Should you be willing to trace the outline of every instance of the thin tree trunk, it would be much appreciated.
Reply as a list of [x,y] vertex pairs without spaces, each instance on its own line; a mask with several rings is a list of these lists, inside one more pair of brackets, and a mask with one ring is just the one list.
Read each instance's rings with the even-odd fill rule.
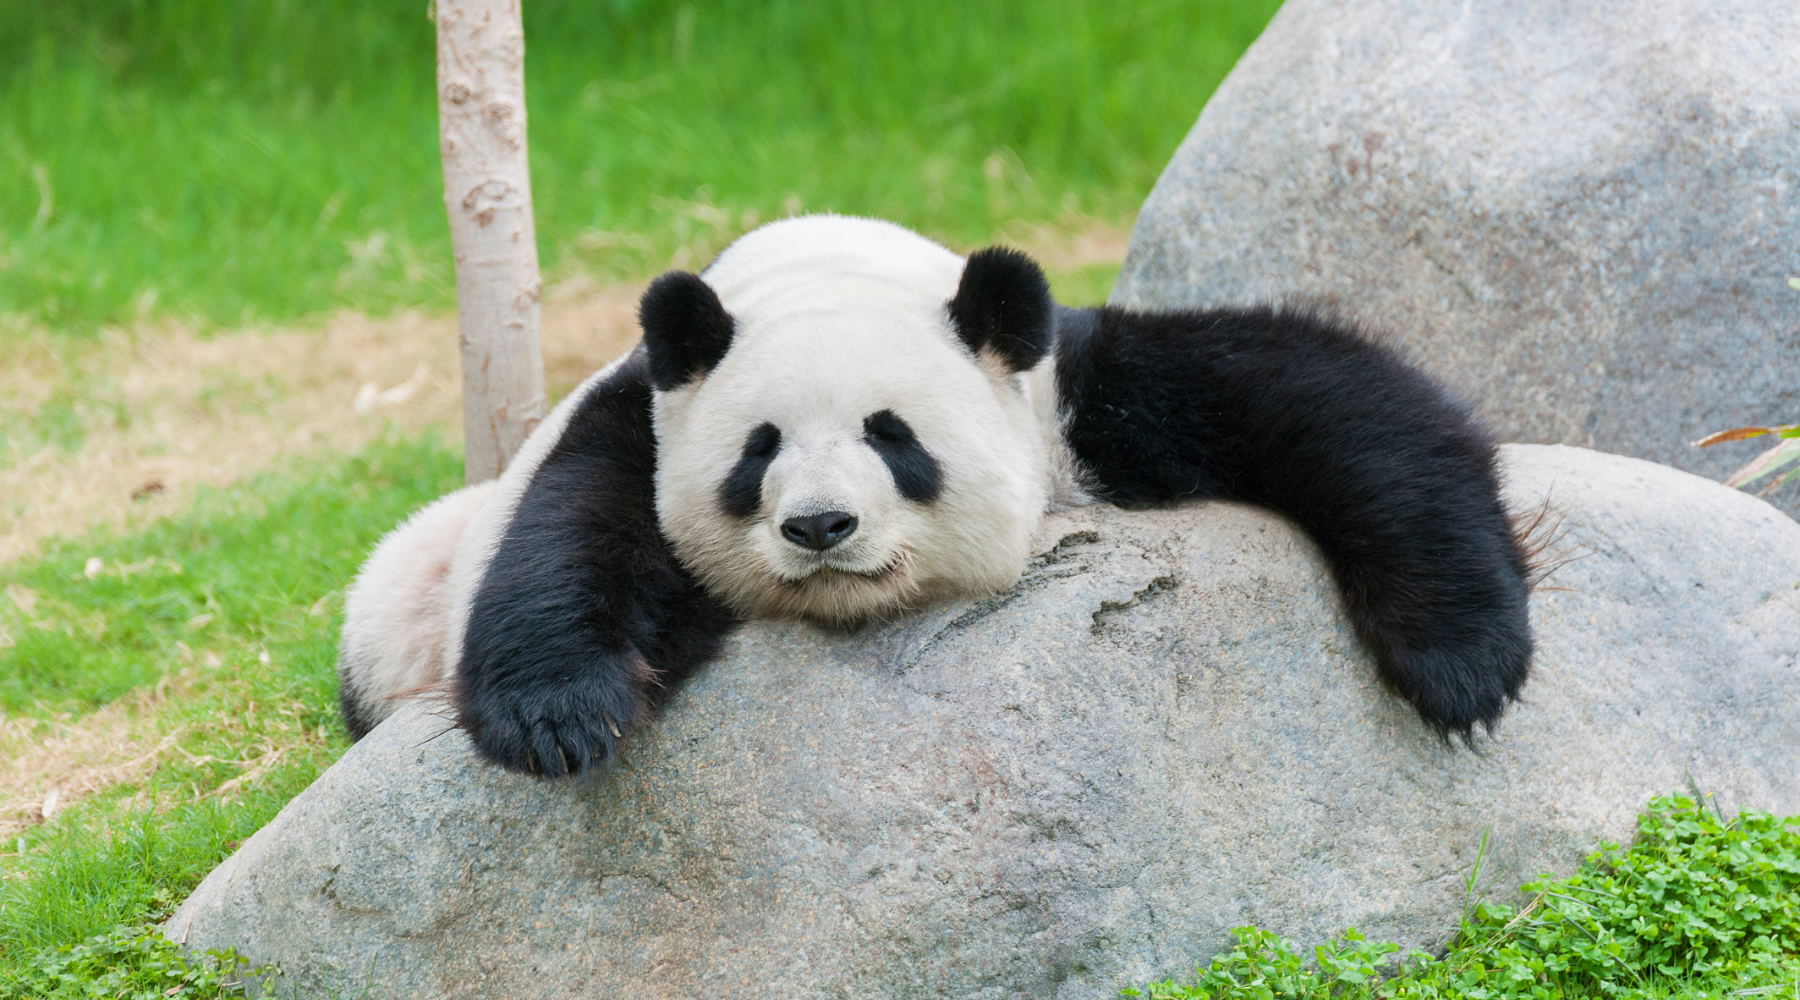
[[445,196],[454,250],[462,357],[466,481],[472,484],[496,477],[545,413],[545,397],[540,340],[540,283],[528,172],[523,74],[524,45],[519,0],[436,0],[437,74]]

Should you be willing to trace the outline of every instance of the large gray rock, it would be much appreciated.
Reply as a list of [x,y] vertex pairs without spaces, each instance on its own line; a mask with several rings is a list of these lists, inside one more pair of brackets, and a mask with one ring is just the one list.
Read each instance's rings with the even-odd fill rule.
[[1512,447],[1506,452],[1516,504],[1532,508],[1548,493],[1569,512],[1559,552],[1576,557],[1533,602],[1540,654],[1525,695],[1482,756],[1442,745],[1376,684],[1311,543],[1270,513],[1217,503],[1146,514],[1094,508],[1050,518],[1028,577],[999,599],[937,607],[850,636],[779,622],[750,627],[630,747],[615,771],[582,787],[538,783],[480,765],[439,715],[406,709],[357,746],[206,880],[166,925],[171,936],[280,963],[296,983],[387,997],[898,998],[1102,998],[1131,982],[1187,972],[1249,921],[1313,943],[1349,925],[1414,946],[1441,943],[1455,921],[1480,837],[1492,831],[1486,882],[1503,892],[1538,870],[1568,872],[1598,840],[1628,838],[1646,800],[1697,782],[1724,802],[1800,813],[1800,526],[1757,499],[1651,463],[1566,448]]
[[[1412,356],[1471,399],[1502,440],[1576,444],[1643,457],[1719,479],[1760,450],[1755,442],[1692,452],[1685,443],[1716,429],[1800,420],[1800,295],[1783,283],[1800,268],[1800,5],[1780,0],[1357,0],[1288,0],[1208,104],[1141,211],[1113,302],[1130,306],[1233,305],[1274,300],[1332,303],[1391,331]],[[1800,510],[1800,489],[1774,498],[1790,515]]]

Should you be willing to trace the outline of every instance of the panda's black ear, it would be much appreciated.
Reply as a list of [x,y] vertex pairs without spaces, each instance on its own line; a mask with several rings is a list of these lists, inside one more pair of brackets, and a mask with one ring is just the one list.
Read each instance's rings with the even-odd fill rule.
[[683,271],[668,271],[651,283],[640,302],[639,317],[648,354],[651,382],[658,391],[670,391],[710,372],[722,359],[731,345],[735,324],[712,288],[697,275]]
[[1023,253],[1000,247],[989,247],[969,256],[955,296],[947,306],[958,336],[974,353],[991,352],[1015,372],[1032,368],[1043,358],[1051,343],[1054,306],[1045,277],[1034,261]]

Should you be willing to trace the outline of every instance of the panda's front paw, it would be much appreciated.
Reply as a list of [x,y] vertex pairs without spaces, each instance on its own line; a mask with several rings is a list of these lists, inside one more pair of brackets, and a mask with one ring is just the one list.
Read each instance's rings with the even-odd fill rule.
[[647,704],[637,675],[644,673],[641,659],[634,656],[610,669],[591,666],[572,676],[522,686],[466,684],[460,686],[459,722],[482,757],[515,772],[550,778],[577,777],[614,756],[628,729],[647,714]]
[[1471,745],[1476,726],[1490,732],[1510,703],[1517,700],[1528,675],[1531,646],[1527,632],[1476,647],[1456,646],[1407,651],[1389,670],[1395,687],[1412,703],[1423,721],[1447,740],[1454,736]]

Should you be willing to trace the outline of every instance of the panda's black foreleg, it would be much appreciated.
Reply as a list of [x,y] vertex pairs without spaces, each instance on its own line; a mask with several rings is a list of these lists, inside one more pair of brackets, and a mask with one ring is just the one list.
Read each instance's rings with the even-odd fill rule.
[[1106,500],[1125,505],[1153,504],[1188,497],[1234,498],[1271,507],[1295,521],[1318,542],[1333,570],[1353,627],[1375,656],[1382,679],[1441,734],[1470,737],[1475,726],[1491,727],[1526,679],[1532,648],[1528,620],[1528,568],[1499,495],[1494,444],[1483,429],[1431,379],[1346,326],[1307,313],[1262,309],[1143,314],[1107,309],[1058,311],[1057,378],[1068,417],[1067,440]]
[[554,777],[578,775],[616,754],[619,740],[687,676],[714,656],[736,619],[724,606],[704,593],[677,561],[658,529],[654,499],[655,450],[647,369],[640,353],[591,391],[527,486],[471,604],[455,686],[458,719],[483,757],[513,770]]

